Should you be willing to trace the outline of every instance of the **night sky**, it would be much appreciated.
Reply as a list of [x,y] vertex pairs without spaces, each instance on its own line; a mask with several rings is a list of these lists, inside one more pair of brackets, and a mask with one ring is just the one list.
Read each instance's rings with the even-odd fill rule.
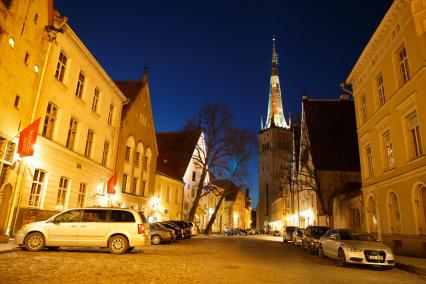
[[[114,80],[132,80],[141,78],[145,61],[149,64],[149,85],[156,131],[173,131],[181,129],[187,118],[194,115],[201,105],[218,102],[231,106],[239,126],[251,129],[257,133],[260,128],[260,117],[266,118],[271,62],[272,36],[276,38],[280,66],[279,71],[285,113],[300,113],[302,89],[307,91],[309,98],[337,98],[340,93],[339,83],[344,81],[371,36],[391,4],[391,0],[301,1],[254,1],[248,0],[198,1],[153,1],[108,1],[56,0],[55,5],[61,14],[68,17],[70,25],[101,65]],[[257,155],[253,159],[250,181],[253,206],[257,204],[258,192]]]

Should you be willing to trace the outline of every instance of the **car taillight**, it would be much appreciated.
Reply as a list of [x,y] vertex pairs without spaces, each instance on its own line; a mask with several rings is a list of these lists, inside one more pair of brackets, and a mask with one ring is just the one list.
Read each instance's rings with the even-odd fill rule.
[[138,234],[144,234],[145,232],[144,224],[138,224]]

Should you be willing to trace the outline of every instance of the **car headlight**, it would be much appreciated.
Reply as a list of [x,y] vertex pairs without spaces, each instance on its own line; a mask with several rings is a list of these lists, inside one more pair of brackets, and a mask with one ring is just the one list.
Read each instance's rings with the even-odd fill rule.
[[361,252],[364,250],[360,248],[348,248],[348,251],[351,252]]

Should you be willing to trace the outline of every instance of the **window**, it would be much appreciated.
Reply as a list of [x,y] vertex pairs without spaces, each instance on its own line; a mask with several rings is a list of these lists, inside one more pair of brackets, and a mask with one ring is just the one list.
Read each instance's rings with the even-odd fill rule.
[[368,201],[370,217],[369,228],[369,232],[372,233],[378,233],[378,228],[377,209],[375,199],[371,196]]
[[382,73],[379,73],[376,77],[376,85],[380,106],[384,105],[386,101],[384,86],[384,83]]
[[17,108],[18,110],[20,100],[20,96],[17,95],[15,98],[14,104],[15,108]]
[[401,226],[401,219],[399,207],[399,202],[396,193],[392,191],[392,192],[389,193],[388,202],[388,206],[390,225],[390,229],[392,234],[398,234],[402,233]]
[[65,54],[62,52],[60,52],[58,61],[55,74],[55,78],[62,82],[63,82],[65,70],[67,62],[67,58]]
[[194,170],[192,173],[192,181],[196,181],[196,173]]
[[140,158],[140,152],[136,152],[135,155],[135,166],[138,167],[139,166]]
[[75,95],[79,98],[81,99],[82,97],[83,90],[85,82],[85,75],[80,71],[77,84]]
[[194,198],[195,196],[195,189],[194,185],[191,189],[191,197]]
[[25,65],[28,65],[30,56],[28,52],[25,53],[24,61]]
[[128,146],[126,146],[125,153],[125,161],[129,162],[130,160],[130,152],[131,148]]
[[367,107],[366,100],[365,96],[362,96],[361,99],[361,106],[363,121],[366,122],[367,120]]
[[110,104],[108,116],[108,124],[112,125],[113,114],[114,110],[114,106],[111,104]]
[[92,149],[93,141],[94,131],[90,129],[89,128],[87,135],[86,143],[85,148],[85,157],[90,158]]
[[169,186],[167,186],[166,198],[166,202],[170,203],[171,199],[171,187]]
[[383,135],[383,139],[385,155],[386,159],[386,168],[387,170],[392,169],[395,167],[395,161],[394,157],[393,150],[391,135],[390,131],[386,131]]
[[86,189],[87,185],[84,183],[80,183],[79,191],[78,196],[77,207],[84,207],[86,198]]
[[419,218],[419,233],[425,235],[426,235],[426,186],[423,184],[417,187],[417,198],[416,203],[418,208]]
[[409,135],[411,150],[411,157],[414,158],[418,157],[422,155],[423,155],[423,148],[418,119],[417,113],[415,112],[407,118],[407,120]]
[[138,181],[138,178],[133,178],[132,189],[132,194],[136,194]]
[[397,65],[399,72],[400,87],[401,86],[402,86],[406,83],[407,83],[410,78],[410,73],[409,69],[407,52],[404,44],[402,44],[398,50],[396,54],[397,60]]
[[147,170],[148,166],[148,158],[149,157],[145,156],[143,162],[143,169],[146,170]]
[[374,172],[373,169],[373,163],[372,150],[370,145],[367,145],[366,148],[366,154],[368,170],[368,176],[366,177],[370,178],[373,177]]
[[109,152],[109,143],[110,142],[106,141],[105,140],[104,145],[102,160],[102,165],[105,166],[107,165]]
[[91,106],[92,111],[97,112],[97,108],[99,99],[99,89],[97,88],[95,88],[92,102],[92,108]]
[[34,24],[37,25],[38,21],[38,16],[39,18],[38,14],[35,14],[34,19]]
[[141,196],[145,196],[146,182],[144,179],[142,182],[141,192]]
[[127,182],[127,177],[129,177],[125,174],[123,175],[122,186],[122,192],[126,192]]
[[60,180],[58,189],[57,198],[56,204],[58,209],[63,209],[65,206],[66,196],[68,189],[68,187],[69,179],[65,177],[61,177]]
[[107,210],[99,210],[93,209],[95,210],[84,210],[81,222],[106,222]]
[[61,223],[71,223],[80,222],[82,210],[69,210],[71,211],[67,211],[55,217],[55,221],[57,221]]
[[132,213],[128,211],[120,210],[112,210],[111,213],[111,222],[135,222],[135,219]]
[[49,102],[47,108],[43,126],[42,135],[43,136],[49,139],[53,139],[53,133],[57,117],[57,111],[58,109],[53,103]]
[[34,173],[34,174],[29,201],[29,206],[31,206],[40,207],[41,197],[42,192],[45,180],[46,173],[42,170],[36,169]]
[[76,136],[77,135],[77,131],[78,123],[76,119],[72,117],[70,120],[69,128],[68,133],[66,144],[66,147],[69,149],[73,150]]

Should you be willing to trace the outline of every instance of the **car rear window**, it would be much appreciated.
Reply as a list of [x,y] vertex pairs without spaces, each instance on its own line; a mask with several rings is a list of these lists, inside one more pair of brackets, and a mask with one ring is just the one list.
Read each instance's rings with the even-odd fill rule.
[[128,211],[116,210],[112,210],[111,215],[111,222],[135,222],[135,219],[132,213]]

